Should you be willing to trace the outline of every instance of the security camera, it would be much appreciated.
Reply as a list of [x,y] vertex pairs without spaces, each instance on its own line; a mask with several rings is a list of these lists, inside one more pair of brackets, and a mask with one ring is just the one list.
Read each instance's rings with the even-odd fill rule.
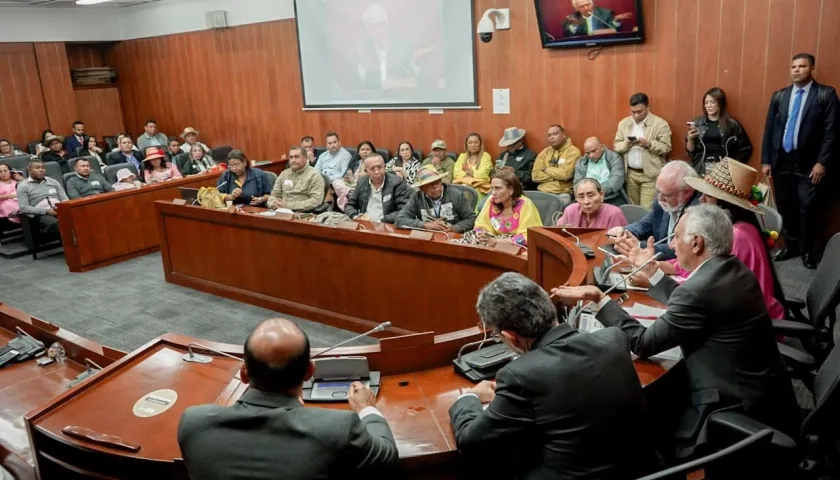
[[484,43],[492,42],[493,34],[497,29],[510,29],[509,9],[488,9],[483,15],[477,25],[477,32],[481,41]]

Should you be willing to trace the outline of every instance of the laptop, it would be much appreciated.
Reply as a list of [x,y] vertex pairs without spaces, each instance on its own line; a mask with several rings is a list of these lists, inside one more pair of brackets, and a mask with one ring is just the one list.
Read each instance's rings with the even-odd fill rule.
[[196,204],[199,189],[193,188],[182,187],[178,187],[182,199],[183,199],[190,205]]

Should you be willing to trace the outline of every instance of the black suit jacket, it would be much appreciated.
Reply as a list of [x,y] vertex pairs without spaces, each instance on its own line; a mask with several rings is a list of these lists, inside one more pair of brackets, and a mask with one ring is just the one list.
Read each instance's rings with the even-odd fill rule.
[[477,453],[487,459],[492,458],[494,448],[501,447],[500,454],[507,458],[515,451],[516,478],[534,480],[592,478],[636,478],[656,468],[655,454],[646,436],[643,392],[629,352],[628,338],[617,328],[607,328],[591,334],[581,333],[564,322],[543,335],[534,345],[533,350],[512,361],[498,372],[495,398],[484,412],[477,396],[463,396],[449,410],[458,448],[466,454]]
[[[383,209],[383,217],[381,221],[384,223],[394,223],[397,215],[407,203],[411,193],[405,181],[395,174],[390,173],[386,173],[384,184],[382,189]],[[372,190],[369,180],[367,176],[362,176],[349,196],[348,201],[345,207],[345,214],[352,219],[357,215],[365,214]]]
[[595,317],[606,326],[619,326],[630,338],[631,350],[643,359],[677,346],[681,347],[689,381],[685,404],[676,432],[679,455],[689,454],[693,446],[706,440],[703,427],[709,414],[723,408],[740,408],[748,415],[794,437],[799,425],[798,408],[791,383],[783,367],[762,292],[754,274],[736,256],[714,256],[704,264],[681,286],[667,276],[649,290],[652,297],[668,303],[667,311],[647,329],[614,302],[608,302]]
[[64,147],[67,151],[69,156],[68,158],[76,158],[77,156],[76,152],[78,148],[86,148],[87,143],[89,136],[83,134],[83,142],[80,144],[76,137],[72,134],[65,137]]
[[[838,118],[839,113],[837,93],[834,88],[813,81],[804,106],[797,143],[800,170],[809,171],[816,162],[827,167],[836,157]],[[771,99],[766,119],[763,142],[761,163],[774,166],[783,147],[784,132],[788,119],[788,113],[793,89],[792,85],[774,93]]]
[[281,394],[268,393],[250,388],[237,403],[230,407],[215,405],[192,406],[186,409],[179,424],[178,439],[186,466],[192,480],[225,480],[234,478],[295,480],[351,477],[357,472],[395,464],[398,460],[398,452],[390,429],[384,418],[371,413],[362,420],[355,412],[302,407],[297,399]]

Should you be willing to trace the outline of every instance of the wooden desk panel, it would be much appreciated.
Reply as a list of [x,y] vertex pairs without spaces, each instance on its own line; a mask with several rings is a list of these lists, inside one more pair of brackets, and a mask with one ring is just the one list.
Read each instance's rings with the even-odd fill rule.
[[[160,224],[163,266],[167,281],[349,330],[365,331],[384,321],[393,321],[392,333],[448,332],[476,326],[475,296],[481,287],[505,271],[525,271],[526,259],[486,248],[439,241],[418,240],[399,234],[369,230],[354,231],[301,221],[280,220],[272,218],[156,202],[155,206]],[[213,250],[196,247],[212,242]]]
[[[59,225],[67,264],[71,272],[82,272],[98,268],[156,251],[159,247],[159,237],[155,220],[153,203],[158,200],[170,200],[180,197],[179,187],[198,188],[205,186],[215,186],[220,174],[203,174],[133,190],[109,193],[62,202],[58,204]],[[259,168],[278,173],[285,167],[285,162],[278,161]]]

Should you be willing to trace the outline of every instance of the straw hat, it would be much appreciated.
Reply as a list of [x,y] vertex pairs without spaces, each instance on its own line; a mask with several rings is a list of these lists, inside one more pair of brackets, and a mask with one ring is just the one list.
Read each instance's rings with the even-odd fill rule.
[[48,147],[51,142],[56,140],[63,143],[64,139],[63,137],[58,135],[52,134],[48,134],[45,138],[42,144],[44,147]]
[[149,161],[155,159],[159,159],[166,158],[166,156],[163,152],[163,151],[159,149],[152,153],[147,155],[142,161],[144,162]]
[[752,195],[752,188],[756,183],[758,176],[758,171],[748,165],[742,163],[728,157],[723,159],[711,169],[704,178],[690,177],[685,178],[686,183],[692,188],[714,198],[725,201],[758,214],[763,214],[763,211],[751,203]]
[[433,165],[425,165],[416,172],[415,183],[411,185],[414,189],[440,180],[448,176],[448,173],[439,173]]
[[200,132],[195,129],[192,127],[186,127],[180,136],[184,140],[187,135],[192,134],[199,135]]
[[503,136],[500,140],[498,144],[501,147],[506,147],[514,144],[523,139],[526,133],[526,130],[515,127],[511,127],[504,130]]

